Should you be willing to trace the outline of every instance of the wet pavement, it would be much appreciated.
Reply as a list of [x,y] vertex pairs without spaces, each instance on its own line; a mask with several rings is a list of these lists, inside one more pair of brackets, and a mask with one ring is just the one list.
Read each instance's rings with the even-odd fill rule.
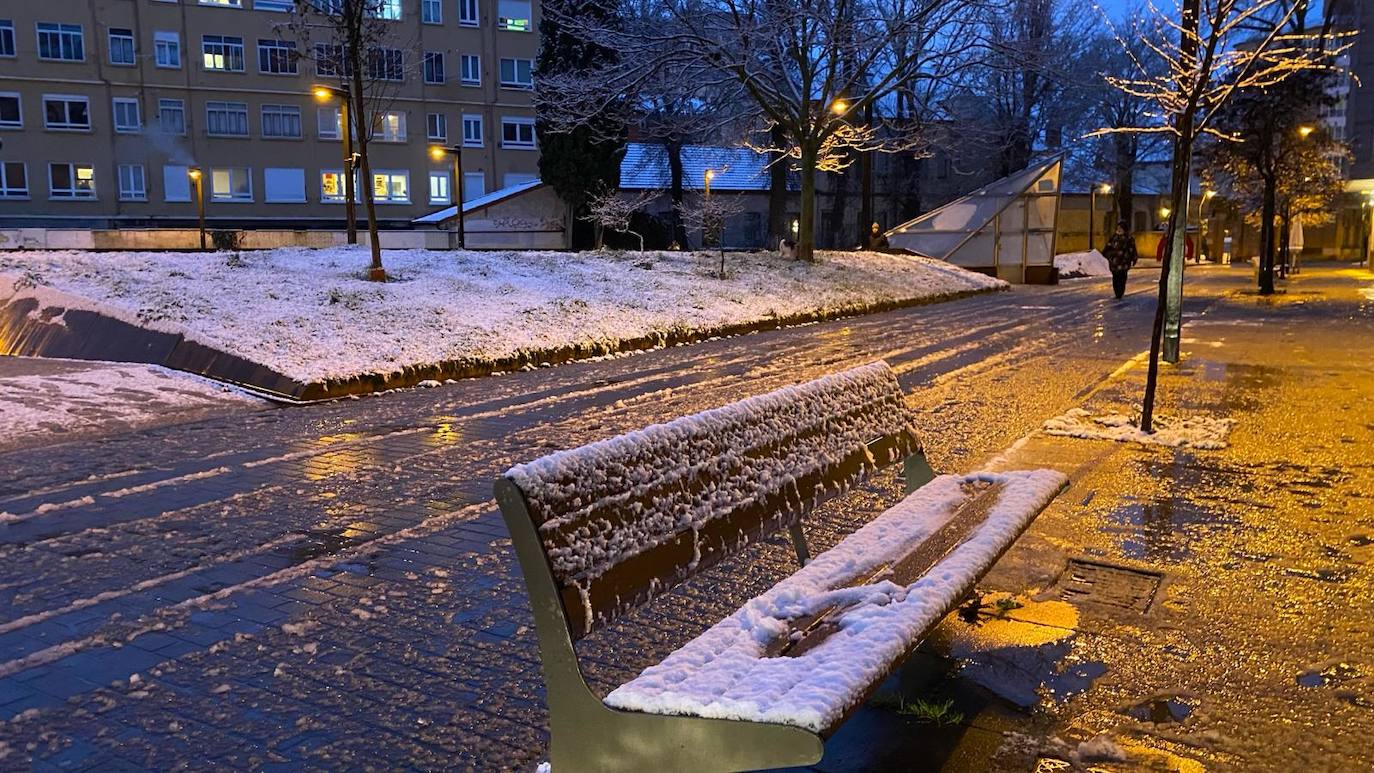
[[[513,463],[881,357],[898,369],[937,469],[971,469],[1074,405],[1127,407],[1140,368],[1122,368],[1144,345],[1153,302],[1144,276],[1124,302],[1111,300],[1102,281],[1038,288],[611,359],[290,410],[261,411],[1,455],[0,511],[11,513],[0,534],[0,768],[530,768],[543,757],[545,713],[531,621],[501,520],[490,500],[490,480]],[[829,746],[825,770],[943,759],[946,769],[1027,769],[1101,733],[1213,766],[1266,767],[1277,743],[1345,762],[1369,758],[1333,750],[1374,713],[1358,704],[1370,697],[1369,558],[1374,540],[1369,504],[1369,377],[1370,275],[1308,269],[1277,302],[1244,295],[1248,272],[1213,268],[1190,273],[1188,359],[1164,380],[1166,410],[1224,411],[1239,418],[1231,450],[1193,453],[1035,435],[1007,457],[1072,468],[1076,482],[988,581],[1020,599],[954,620]],[[768,541],[584,642],[583,658],[593,685],[606,690],[656,660],[792,569],[789,546]],[[818,548],[832,543],[895,496],[894,480],[880,481],[828,508],[807,526]],[[1064,579],[1068,557],[1160,573],[1160,581],[1092,574]],[[1134,599],[1133,581],[1156,586],[1144,612],[1085,599],[1098,586]],[[1201,747],[1177,739],[1173,724],[1209,741]],[[949,694],[949,708],[915,696]],[[1247,713],[1264,733],[1241,732]],[[1124,736],[1120,722],[1153,728]]]

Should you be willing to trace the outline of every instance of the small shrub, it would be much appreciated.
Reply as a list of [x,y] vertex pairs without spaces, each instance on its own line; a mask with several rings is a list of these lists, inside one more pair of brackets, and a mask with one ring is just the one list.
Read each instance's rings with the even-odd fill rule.
[[226,265],[231,268],[241,268],[246,266],[247,264],[241,253],[237,251],[233,251],[228,256],[226,260]]
[[236,230],[212,230],[208,232],[212,243],[215,249],[223,251],[230,250],[236,250],[241,247],[242,237],[242,233]]

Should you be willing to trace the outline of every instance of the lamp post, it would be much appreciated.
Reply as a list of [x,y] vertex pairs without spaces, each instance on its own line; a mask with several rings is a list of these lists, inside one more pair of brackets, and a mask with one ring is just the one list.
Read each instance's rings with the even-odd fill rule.
[[1090,192],[1090,217],[1088,227],[1088,245],[1089,251],[1094,250],[1094,232],[1096,217],[1096,211],[1095,200],[1096,196],[1099,192],[1106,196],[1112,192],[1112,186],[1104,183],[1099,186],[1093,185]]
[[1209,227],[1210,223],[1209,218],[1204,215],[1204,210],[1208,201],[1216,195],[1216,191],[1211,189],[1206,189],[1203,193],[1199,206],[1199,216],[1201,232],[1201,246],[1199,252],[1199,257],[1206,257],[1210,258],[1209,239]]
[[710,186],[715,174],[714,170],[710,169],[705,170],[703,177],[704,179],[704,195],[708,200],[710,197]]
[[458,217],[458,244],[460,249],[465,249],[464,192],[461,146],[440,146],[436,145],[430,147],[430,155],[436,161],[440,161],[447,155],[452,155],[455,181],[456,201],[456,209]]
[[350,122],[350,98],[347,90],[336,87],[318,85],[312,88],[315,97],[323,103],[338,98],[340,106],[340,127],[343,152],[344,192],[347,244],[357,244],[352,140]]
[[194,188],[198,214],[199,244],[200,250],[205,251],[207,247],[204,200],[203,193],[203,177],[202,170],[198,167],[189,167],[188,176]]

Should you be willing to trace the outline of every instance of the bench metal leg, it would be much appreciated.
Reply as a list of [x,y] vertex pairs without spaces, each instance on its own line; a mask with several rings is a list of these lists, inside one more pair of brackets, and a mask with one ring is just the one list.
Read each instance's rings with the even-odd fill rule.
[[928,462],[923,452],[919,452],[907,457],[903,463],[903,475],[905,483],[905,490],[908,495],[920,488],[935,478],[936,474]]
[[809,547],[800,521],[789,527],[789,531],[797,557],[800,566],[805,566],[810,560]]

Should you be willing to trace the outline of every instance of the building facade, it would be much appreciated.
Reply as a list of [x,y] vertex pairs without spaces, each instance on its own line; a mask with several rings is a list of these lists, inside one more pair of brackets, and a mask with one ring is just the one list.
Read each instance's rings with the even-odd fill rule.
[[[206,216],[211,227],[341,228],[345,220],[338,102],[324,103],[313,94],[315,84],[339,85],[339,77],[316,52],[328,39],[299,40],[288,25],[294,0],[44,0],[0,5],[0,226],[135,227],[192,223],[198,217],[189,168],[202,168]],[[456,187],[452,157],[430,158],[430,145],[462,145],[465,199],[538,177],[531,94],[539,5],[531,0],[384,0],[379,14],[387,32],[368,60],[369,91],[379,95],[369,153],[374,191],[379,219],[394,227],[453,202]]]

